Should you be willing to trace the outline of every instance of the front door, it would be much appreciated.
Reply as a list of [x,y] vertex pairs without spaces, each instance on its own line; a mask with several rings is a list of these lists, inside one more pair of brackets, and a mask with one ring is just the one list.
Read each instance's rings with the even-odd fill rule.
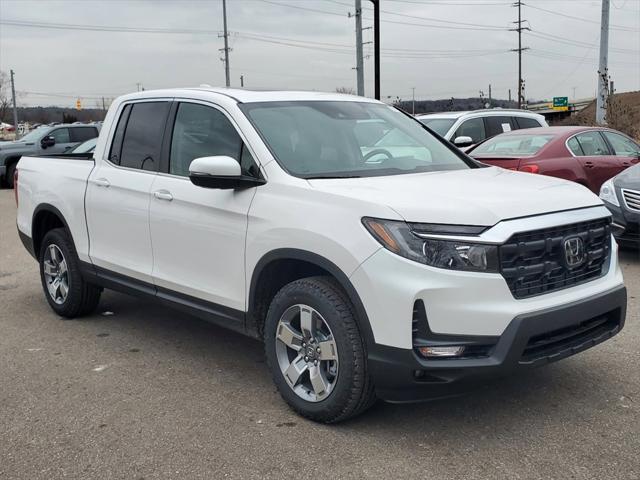
[[65,152],[69,150],[78,144],[78,142],[74,142],[71,138],[70,129],[65,127],[53,129],[47,136],[53,137],[55,141],[54,145],[45,149],[42,149],[43,154],[47,155],[54,154],[60,154]]
[[159,169],[162,142],[170,105],[170,101],[152,101],[128,104],[123,108],[108,151],[91,174],[87,185],[86,209],[90,243],[90,257],[94,265],[152,284],[152,254],[149,221],[150,189]]
[[221,155],[233,157],[240,162],[244,175],[260,175],[251,155],[227,114],[209,104],[182,102],[177,105],[171,131],[172,140],[165,174],[159,174],[153,181],[150,210],[150,225],[153,249],[153,278],[161,296],[167,290],[241,311],[245,309],[245,242],[248,220],[248,213],[256,188],[233,190],[212,189],[195,186],[188,178],[190,162],[196,158]]

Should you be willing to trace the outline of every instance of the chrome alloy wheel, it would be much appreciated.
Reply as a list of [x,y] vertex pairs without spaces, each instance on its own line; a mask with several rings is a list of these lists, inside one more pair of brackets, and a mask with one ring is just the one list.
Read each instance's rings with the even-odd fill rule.
[[68,295],[69,289],[69,283],[67,265],[66,261],[59,247],[54,244],[50,244],[45,251],[43,265],[44,276],[48,292],[55,303],[60,305],[64,303]]
[[301,398],[310,402],[320,402],[330,395],[336,383],[338,376],[338,355],[337,346],[330,328],[322,316],[314,309],[306,305],[299,304],[290,307],[284,312],[279,321],[276,330],[276,354],[279,367],[288,385]]

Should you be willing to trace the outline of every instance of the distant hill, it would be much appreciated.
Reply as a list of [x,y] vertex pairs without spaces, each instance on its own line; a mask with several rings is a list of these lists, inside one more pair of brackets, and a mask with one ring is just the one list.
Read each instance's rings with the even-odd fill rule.
[[[79,110],[72,108],[50,107],[18,107],[18,118],[20,122],[39,123],[63,122],[63,115],[73,118],[77,121],[82,121],[82,122],[103,120],[107,112],[100,109],[96,109],[92,108]],[[13,123],[13,114],[10,108],[3,120],[9,123]]]
[[[485,108],[488,101],[486,98],[483,99],[477,98],[456,98],[436,100],[415,100],[415,114],[428,113],[444,112],[451,111],[461,111],[476,110]],[[492,99],[491,104],[492,108],[498,107],[503,108],[517,108],[517,102],[497,99]],[[408,112],[412,112],[413,105],[413,101],[400,101],[393,104]]]
[[[640,139],[640,91],[615,94],[610,98],[610,102],[608,116],[608,125],[612,128],[623,132],[637,139]],[[560,125],[596,125],[595,119],[596,109],[596,101],[594,101],[578,113],[559,122]]]

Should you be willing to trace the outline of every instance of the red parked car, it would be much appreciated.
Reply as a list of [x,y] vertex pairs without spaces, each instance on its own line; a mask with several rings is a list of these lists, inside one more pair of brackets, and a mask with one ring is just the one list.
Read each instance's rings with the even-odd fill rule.
[[629,166],[638,163],[640,155],[640,145],[629,137],[614,130],[596,127],[545,127],[541,128],[519,130],[501,134],[491,138],[471,149],[467,154],[484,163],[509,169],[547,175],[574,181],[584,185],[597,194],[605,181],[613,177]]

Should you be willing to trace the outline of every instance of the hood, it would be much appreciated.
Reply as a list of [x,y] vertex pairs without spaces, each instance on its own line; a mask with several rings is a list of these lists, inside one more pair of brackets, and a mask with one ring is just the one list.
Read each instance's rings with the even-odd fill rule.
[[619,188],[625,188],[637,190],[640,190],[640,164],[636,165],[628,168],[619,174],[615,177],[614,182],[615,186]]
[[325,192],[388,206],[409,222],[492,226],[502,220],[586,207],[602,205],[600,199],[586,188],[578,184],[546,176],[507,170],[495,167],[377,177],[342,179],[324,179],[308,180],[313,187]]
[[0,142],[0,150],[5,151],[3,150],[18,149],[23,149],[27,146],[32,145],[34,144],[28,144],[24,142],[16,141],[6,141],[4,142]]

